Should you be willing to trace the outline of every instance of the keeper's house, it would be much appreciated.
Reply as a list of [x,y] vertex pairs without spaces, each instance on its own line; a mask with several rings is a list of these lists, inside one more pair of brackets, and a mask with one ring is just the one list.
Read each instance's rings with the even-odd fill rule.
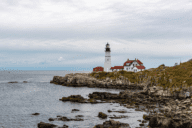
[[145,67],[144,67],[142,62],[139,60],[137,58],[137,61],[135,57],[135,60],[129,60],[129,59],[125,62],[123,66],[115,66],[110,68],[111,71],[118,71],[122,70],[134,72],[143,71],[145,70]]

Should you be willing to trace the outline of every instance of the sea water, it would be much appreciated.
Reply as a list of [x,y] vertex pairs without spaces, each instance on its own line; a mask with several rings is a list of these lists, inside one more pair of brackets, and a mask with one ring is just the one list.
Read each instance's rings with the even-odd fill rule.
[[[88,94],[96,91],[101,92],[109,92],[118,94],[119,92],[124,90],[114,89],[91,88],[83,87],[68,87],[59,85],[51,84],[50,82],[53,78],[53,76],[65,76],[65,74],[76,73],[83,73],[83,71],[22,71],[17,72],[11,71],[0,71],[0,128],[37,128],[37,124],[41,122],[50,123],[55,124],[59,126],[63,126],[65,124],[69,126],[69,128],[93,128],[95,125],[100,124],[110,119],[109,116],[120,115],[128,116],[128,118],[114,119],[114,120],[129,124],[131,128],[139,127],[139,122],[136,120],[142,120],[143,114],[146,114],[146,112],[137,111],[123,107],[116,103],[105,103],[91,104],[83,103],[85,104],[68,102],[63,102],[59,100],[63,97],[67,97],[71,95],[80,95],[84,97],[84,98],[88,98]],[[75,118],[76,115],[83,115],[84,121],[49,121],[48,118],[56,118],[58,115],[65,116],[68,118]],[[97,117],[99,112],[105,113],[108,115],[107,119],[101,119]],[[108,110],[125,110],[129,113],[120,113],[114,112],[108,113]],[[71,112],[72,109],[78,109],[81,111]],[[7,83],[12,81],[16,81],[19,83]],[[40,113],[40,115],[32,115],[32,113]],[[27,83],[23,83],[23,81],[27,81]]]

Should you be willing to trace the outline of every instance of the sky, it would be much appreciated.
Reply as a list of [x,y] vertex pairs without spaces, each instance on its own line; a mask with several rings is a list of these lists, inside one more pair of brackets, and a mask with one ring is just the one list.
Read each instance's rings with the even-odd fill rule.
[[169,66],[174,66],[175,63],[185,62],[192,58],[192,35],[192,0],[105,0],[99,0],[95,1],[91,0],[10,0],[1,0],[0,5],[0,70],[74,70],[78,71],[83,70],[92,71],[94,67],[100,66],[104,67],[105,55],[105,47],[108,41],[110,45],[111,51],[111,66],[122,66],[127,59],[133,60],[136,58],[140,60],[147,69],[151,68],[155,68],[162,64]]

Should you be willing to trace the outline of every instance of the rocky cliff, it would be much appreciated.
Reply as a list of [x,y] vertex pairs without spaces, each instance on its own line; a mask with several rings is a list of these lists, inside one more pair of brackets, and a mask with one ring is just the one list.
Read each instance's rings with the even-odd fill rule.
[[116,79],[111,79],[108,77],[102,80],[95,78],[91,76],[90,77],[90,73],[74,73],[76,74],[70,73],[72,74],[66,74],[64,77],[60,76],[54,76],[52,81],[49,82],[52,83],[57,84],[65,86],[82,87],[90,87],[107,88],[124,89],[138,89],[142,90],[143,88],[147,83],[137,84],[132,83],[128,80],[129,79],[122,76],[118,76],[120,77]]

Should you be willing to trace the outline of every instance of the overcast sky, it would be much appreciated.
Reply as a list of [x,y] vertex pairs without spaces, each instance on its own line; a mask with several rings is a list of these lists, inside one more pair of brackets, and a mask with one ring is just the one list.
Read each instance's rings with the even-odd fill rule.
[[107,42],[110,44],[111,52],[111,66],[122,66],[123,64],[128,58],[132,60],[138,58],[144,65],[146,69],[155,68],[164,63],[167,66],[173,66],[177,62],[184,62],[192,58],[192,4],[192,0],[96,0],[24,0],[0,0],[0,68],[9,69],[15,67],[38,70],[63,69],[66,67],[73,67],[77,70],[85,69],[90,70],[97,66],[104,66],[105,54],[104,50]]

